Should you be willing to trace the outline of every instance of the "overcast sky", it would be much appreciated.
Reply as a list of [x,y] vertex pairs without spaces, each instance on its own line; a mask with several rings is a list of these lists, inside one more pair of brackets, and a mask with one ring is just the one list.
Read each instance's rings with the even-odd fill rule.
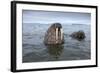
[[43,11],[29,10],[23,10],[23,23],[48,23],[46,24],[51,23],[56,23],[54,22],[64,23],[71,23],[75,24],[73,23],[77,24],[75,23],[80,24],[90,24],[91,22],[91,14],[89,13],[83,13],[69,12],[61,12],[47,11]]

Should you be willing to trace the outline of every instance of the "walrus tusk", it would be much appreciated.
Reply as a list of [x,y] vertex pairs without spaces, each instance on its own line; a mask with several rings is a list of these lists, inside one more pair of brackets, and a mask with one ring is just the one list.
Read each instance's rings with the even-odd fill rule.
[[56,28],[56,44],[58,41],[57,42],[58,39],[58,28]]
[[61,33],[61,40],[63,40],[63,32],[62,28],[60,29]]

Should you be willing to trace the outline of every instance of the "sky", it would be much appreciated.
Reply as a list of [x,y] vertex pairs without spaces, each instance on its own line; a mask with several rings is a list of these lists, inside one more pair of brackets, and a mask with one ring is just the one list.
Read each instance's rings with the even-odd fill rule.
[[58,22],[56,23],[60,23],[67,24],[65,23],[76,24],[90,24],[91,22],[91,14],[90,13],[86,13],[72,12],[65,12],[51,11],[45,11],[31,10],[23,10],[23,23],[40,23],[45,24],[54,23]]

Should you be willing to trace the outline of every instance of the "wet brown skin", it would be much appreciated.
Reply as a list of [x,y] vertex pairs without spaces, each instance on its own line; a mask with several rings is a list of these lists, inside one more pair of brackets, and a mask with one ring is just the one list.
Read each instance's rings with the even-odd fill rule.
[[[60,23],[55,23],[51,25],[48,29],[45,35],[44,40],[44,44],[47,45],[61,44],[65,43],[64,42],[64,36],[62,32],[61,31],[62,27]],[[57,32],[58,32],[58,33],[57,34]]]
[[71,37],[80,41],[85,39],[86,37],[84,31],[80,30],[81,31],[74,32],[70,35]]

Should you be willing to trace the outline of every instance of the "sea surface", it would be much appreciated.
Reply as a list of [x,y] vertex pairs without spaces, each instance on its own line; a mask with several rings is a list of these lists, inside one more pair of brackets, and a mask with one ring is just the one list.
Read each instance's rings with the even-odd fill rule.
[[[47,30],[51,25],[52,24],[48,24],[32,23],[23,23],[23,28],[22,39],[23,37],[22,42],[22,57],[23,63],[32,62],[40,62],[55,61],[62,61],[77,60],[86,60],[91,58],[91,31],[90,25],[82,24],[62,24],[62,26],[64,34],[64,39],[65,41],[63,45],[55,46],[48,46],[44,45],[43,40],[44,40],[44,36]],[[80,31],[78,30],[83,30],[85,32],[86,38],[84,40],[80,41],[77,40],[70,37],[69,35],[73,33],[73,32]]]

